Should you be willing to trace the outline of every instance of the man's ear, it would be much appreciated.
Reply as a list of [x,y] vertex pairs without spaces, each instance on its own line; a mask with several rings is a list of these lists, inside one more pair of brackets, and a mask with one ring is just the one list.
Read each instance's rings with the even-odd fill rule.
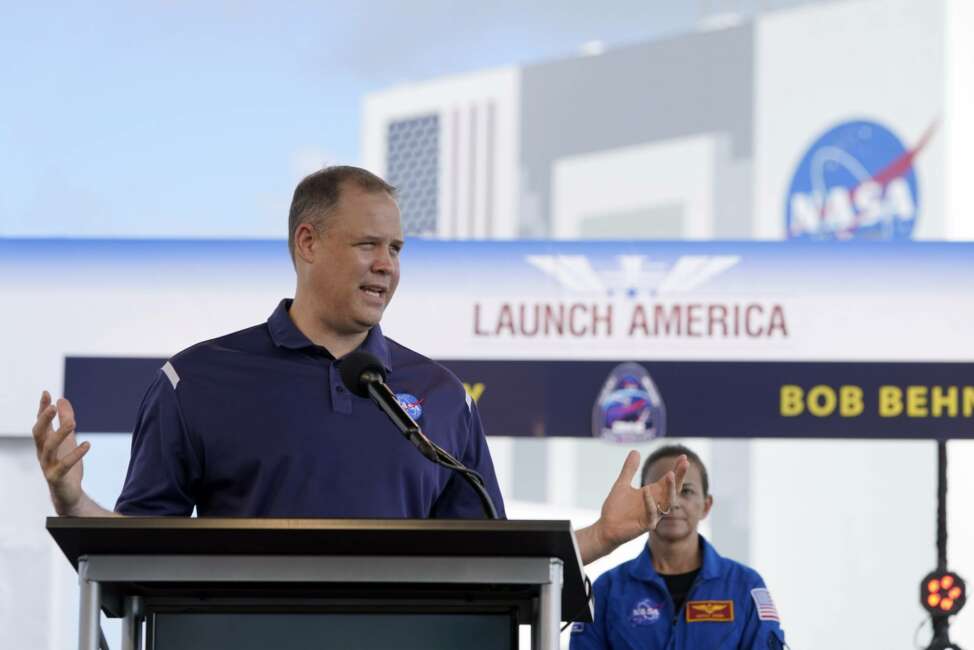
[[318,233],[315,227],[311,223],[305,222],[298,225],[295,231],[294,240],[294,245],[295,261],[300,260],[310,264],[313,261],[319,240]]

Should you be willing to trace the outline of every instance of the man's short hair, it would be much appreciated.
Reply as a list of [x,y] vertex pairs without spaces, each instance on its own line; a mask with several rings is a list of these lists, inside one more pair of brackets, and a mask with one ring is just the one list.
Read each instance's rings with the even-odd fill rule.
[[689,461],[697,467],[701,475],[702,489],[704,497],[709,495],[709,480],[707,470],[697,453],[683,445],[679,444],[668,444],[657,449],[648,456],[643,465],[641,473],[641,485],[644,486],[647,484],[649,469],[655,462],[661,459],[672,458],[676,458],[682,455],[686,455]]
[[352,166],[329,166],[307,176],[296,186],[290,208],[288,246],[293,261],[295,257],[295,232],[301,223],[311,223],[317,227],[321,227],[330,212],[340,202],[342,186],[350,182],[366,192],[384,192],[395,198],[396,188],[368,170]]

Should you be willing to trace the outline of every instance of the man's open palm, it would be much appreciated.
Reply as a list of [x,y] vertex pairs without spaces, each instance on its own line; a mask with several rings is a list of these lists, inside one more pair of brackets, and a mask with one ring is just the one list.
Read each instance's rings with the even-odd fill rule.
[[[75,436],[75,420],[73,408],[66,399],[58,399],[56,407],[52,402],[50,394],[45,390],[41,397],[36,421],[32,431],[34,439],[39,463],[49,486],[56,510],[60,513],[70,511],[81,499],[83,495],[81,486],[83,471],[82,458],[90,448],[90,444],[85,442],[78,446]],[[57,414],[59,427],[55,430],[52,423]]]
[[657,481],[641,488],[632,488],[632,481],[639,467],[640,457],[638,452],[630,450],[619,475],[603,504],[601,514],[602,532],[605,537],[605,541],[614,546],[631,540],[647,531],[654,530],[661,517],[660,511],[668,512],[682,488],[689,465],[687,457],[682,455],[675,459],[673,468]]

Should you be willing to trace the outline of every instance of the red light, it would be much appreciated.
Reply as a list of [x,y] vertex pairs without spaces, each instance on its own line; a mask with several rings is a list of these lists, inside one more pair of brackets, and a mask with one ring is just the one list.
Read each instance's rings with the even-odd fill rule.
[[919,583],[919,600],[921,605],[934,619],[943,618],[956,615],[966,604],[967,594],[964,580],[954,572],[945,570],[941,569],[928,573]]

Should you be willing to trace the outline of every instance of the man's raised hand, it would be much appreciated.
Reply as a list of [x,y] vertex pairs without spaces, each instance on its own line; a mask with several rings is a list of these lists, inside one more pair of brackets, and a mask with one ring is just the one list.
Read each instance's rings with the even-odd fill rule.
[[591,535],[594,539],[579,540],[582,548],[583,562],[587,563],[609,553],[621,544],[631,540],[648,531],[654,530],[661,517],[661,511],[668,512],[682,488],[689,465],[688,457],[681,455],[675,460],[673,468],[656,482],[639,488],[632,487],[632,481],[639,467],[640,459],[639,453],[633,450],[627,456],[620,473],[603,503],[599,520],[592,526],[584,530],[586,539]]
[[[78,446],[75,436],[76,423],[73,409],[69,401],[62,398],[54,405],[48,391],[43,391],[40,400],[37,418],[32,431],[39,463],[49,487],[56,512],[60,515],[74,515],[85,498],[81,485],[83,472],[83,465],[81,460],[91,447],[87,441]],[[53,422],[57,414],[59,427],[54,429]]]

